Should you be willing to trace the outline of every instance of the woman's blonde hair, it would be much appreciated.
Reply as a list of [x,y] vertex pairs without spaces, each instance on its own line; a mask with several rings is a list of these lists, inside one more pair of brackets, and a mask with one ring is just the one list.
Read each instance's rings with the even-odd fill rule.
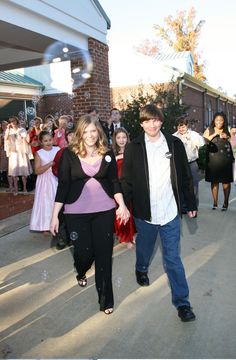
[[99,156],[100,155],[104,155],[108,150],[107,141],[105,135],[101,126],[99,122],[92,117],[93,116],[86,114],[88,115],[85,115],[81,116],[77,123],[74,138],[70,146],[71,150],[77,155],[78,155],[83,158],[87,155],[86,149],[84,143],[83,136],[84,132],[88,125],[93,124],[94,124],[97,130],[98,134],[98,138],[96,144],[95,144],[97,148]]
[[112,148],[115,155],[118,155],[120,150],[120,147],[117,145],[116,140],[116,136],[120,133],[124,133],[126,135],[127,139],[127,145],[130,142],[129,135],[126,129],[122,127],[115,129],[113,133],[112,142]]

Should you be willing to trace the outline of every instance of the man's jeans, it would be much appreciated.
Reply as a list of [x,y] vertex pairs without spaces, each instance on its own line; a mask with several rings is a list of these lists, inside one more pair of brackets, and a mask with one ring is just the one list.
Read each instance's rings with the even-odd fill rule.
[[163,226],[150,224],[143,220],[135,218],[135,223],[137,231],[136,246],[136,270],[140,272],[148,272],[148,270],[156,241],[158,233],[160,234],[163,261],[163,265],[168,277],[171,289],[173,305],[177,308],[183,305],[190,305],[188,299],[189,291],[184,269],[180,256],[180,220],[178,215],[173,220]]

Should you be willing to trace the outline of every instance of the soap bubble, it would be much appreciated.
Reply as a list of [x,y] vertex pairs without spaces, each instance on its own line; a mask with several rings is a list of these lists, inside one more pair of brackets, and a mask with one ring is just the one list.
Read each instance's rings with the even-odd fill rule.
[[70,238],[73,242],[74,241],[78,239],[78,233],[74,231],[70,233]]
[[39,103],[40,97],[41,96],[36,96],[38,95],[32,97],[32,103],[35,105],[37,105],[38,101]]
[[119,288],[121,287],[122,279],[122,278],[118,276],[117,278],[116,276],[115,282],[115,286]]
[[92,68],[93,70],[93,65],[91,57],[88,51],[61,41],[58,41],[51,44],[46,50],[44,56],[43,64],[60,63],[64,61],[71,61],[72,63],[71,69],[72,69],[71,73],[72,77],[72,85],[73,89],[83,85],[91,76]]
[[21,119],[22,119],[26,116],[25,115],[24,111],[19,111],[18,113],[18,117]]
[[33,115],[35,115],[35,111],[34,107],[27,107],[26,109],[27,115],[35,116]]
[[41,273],[41,277],[43,281],[46,281],[48,278],[48,274],[47,270],[43,270]]
[[33,119],[31,120],[30,120],[29,124],[29,128],[32,128],[34,125],[34,119]]
[[68,122],[67,125],[67,129],[69,130],[73,129],[74,125],[73,122]]

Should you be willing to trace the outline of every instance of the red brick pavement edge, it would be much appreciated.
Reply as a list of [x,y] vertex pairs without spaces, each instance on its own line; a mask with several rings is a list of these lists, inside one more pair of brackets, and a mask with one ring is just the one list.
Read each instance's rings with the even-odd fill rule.
[[33,193],[29,193],[26,195],[24,195],[20,193],[19,192],[17,196],[15,196],[11,193],[5,193],[1,192],[0,195],[0,220],[2,220],[17,214],[31,209],[33,205],[34,195]]

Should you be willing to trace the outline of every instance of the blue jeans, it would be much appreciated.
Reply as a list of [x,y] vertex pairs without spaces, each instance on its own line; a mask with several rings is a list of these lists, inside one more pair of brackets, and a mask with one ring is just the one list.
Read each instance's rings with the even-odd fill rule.
[[183,305],[190,305],[189,300],[188,302],[189,291],[184,269],[180,256],[180,220],[178,215],[173,220],[163,226],[150,224],[143,220],[135,218],[135,223],[137,231],[136,246],[136,270],[140,272],[148,272],[148,270],[153,253],[158,233],[160,234],[164,270],[167,274],[171,290],[173,305],[177,308]]

